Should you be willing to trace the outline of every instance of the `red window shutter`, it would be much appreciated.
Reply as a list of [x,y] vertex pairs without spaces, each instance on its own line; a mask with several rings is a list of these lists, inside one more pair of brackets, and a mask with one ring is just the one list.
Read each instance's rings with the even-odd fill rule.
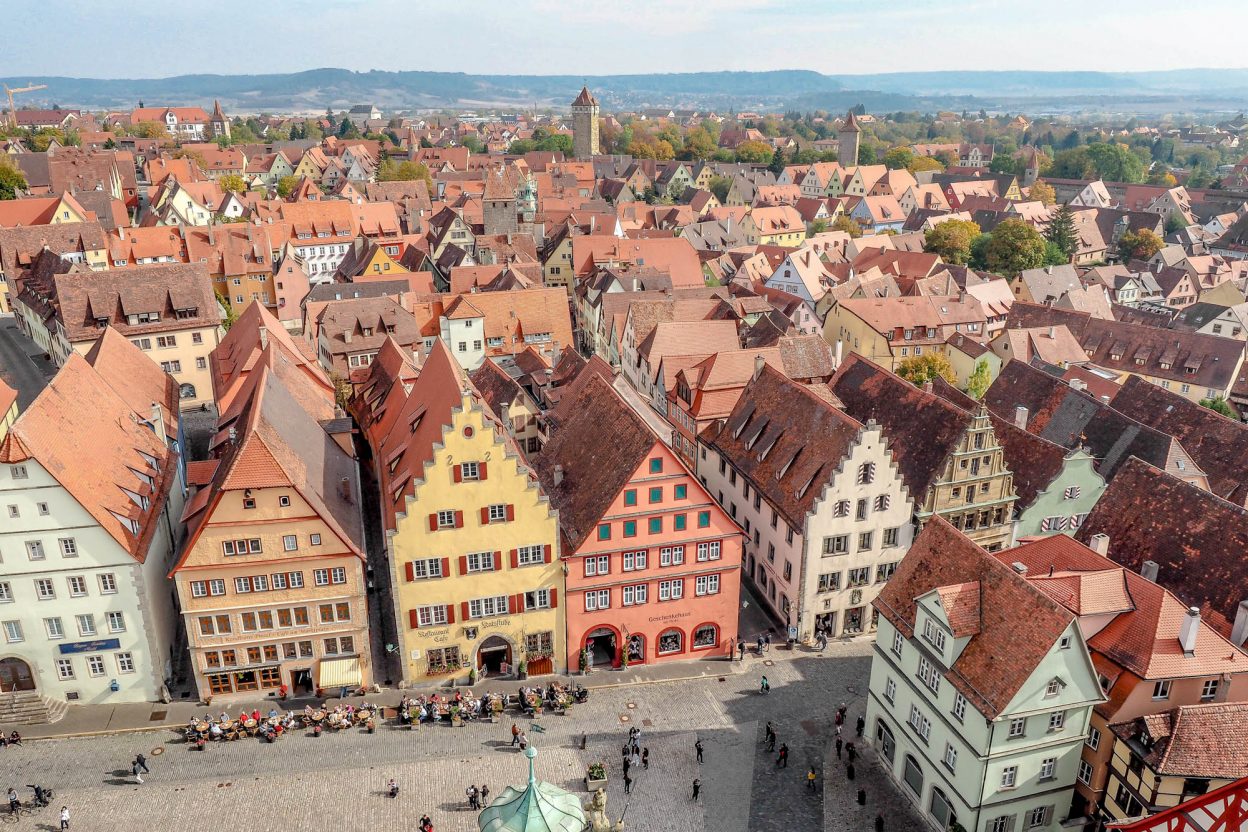
[[543,545],[543,551],[544,563],[550,563],[552,556],[552,547],[549,545]]
[[495,551],[493,554],[493,559],[494,571],[500,571],[502,568],[501,551]]
[[450,577],[449,558],[441,558],[441,577]]
[[549,591],[550,607],[553,609],[557,608],[558,604],[558,593],[557,588],[551,588]]
[[429,527],[430,531],[436,531],[438,528],[438,521],[436,512],[429,515]]
[[511,549],[509,555],[510,553],[510,564],[512,569],[518,568],[518,549]]
[[515,509],[514,504],[506,504],[506,518],[509,522],[515,520]]
[[478,477],[480,481],[485,481],[487,478],[487,463],[483,461],[478,464],[479,477]]
[[409,624],[410,628],[415,629],[419,627],[418,611],[414,609],[409,610]]
[[410,561],[405,563],[405,572],[406,580],[410,582],[415,580],[414,569],[414,564]]
[[[446,616],[448,624],[454,624],[456,620],[455,615],[455,610],[453,605],[446,605],[445,609],[446,611]],[[466,609],[466,603],[465,606]]]
[[455,483],[462,483],[462,467],[457,464],[453,466],[453,479]]
[[454,512],[455,522],[455,528],[462,528],[464,524],[463,512],[458,510]]
[[517,596],[511,594],[508,598],[509,610],[509,614],[515,614],[517,611]]
[[461,603],[461,616],[463,621],[468,621],[470,617],[469,607],[469,603],[465,601]]
[[480,521],[483,526],[489,523],[489,510],[488,506],[480,508]]
[[459,556],[459,572],[460,576],[468,574],[467,556]]

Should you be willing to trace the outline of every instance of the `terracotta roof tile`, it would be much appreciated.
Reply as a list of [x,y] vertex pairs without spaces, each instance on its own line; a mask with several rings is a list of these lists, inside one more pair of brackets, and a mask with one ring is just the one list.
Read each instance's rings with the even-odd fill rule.
[[1248,776],[1248,703],[1211,703],[1182,706],[1160,714],[1149,715],[1130,722],[1111,725],[1111,730],[1130,747],[1157,774],[1174,777],[1236,779]]

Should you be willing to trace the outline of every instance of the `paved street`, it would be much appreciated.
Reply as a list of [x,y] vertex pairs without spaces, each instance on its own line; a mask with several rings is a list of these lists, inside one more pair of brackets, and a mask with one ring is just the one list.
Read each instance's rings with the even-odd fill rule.
[[41,392],[55,372],[54,366],[44,358],[37,345],[21,333],[12,315],[0,316],[0,376],[9,386],[18,391],[19,408],[24,410]]
[[[857,781],[872,795],[867,810],[857,810],[839,772],[829,787],[830,812],[825,813],[823,792],[805,789],[806,766],[817,765],[821,782],[834,711],[843,701],[850,708],[849,731],[862,708],[869,661],[867,642],[830,644],[825,655],[747,659],[746,672],[697,680],[601,689],[569,715],[542,717],[543,733],[528,729],[539,750],[539,777],[584,795],[580,780],[589,761],[604,760],[609,766],[609,814],[626,813],[626,828],[683,832],[812,832],[847,829],[868,830],[875,808],[893,794],[870,765],[860,765]],[[0,757],[15,786],[37,782],[52,785],[74,813],[74,829],[113,830],[174,827],[191,832],[244,822],[249,829],[410,829],[422,813],[429,813],[439,831],[475,831],[475,814],[462,807],[468,782],[487,783],[494,794],[525,779],[524,759],[509,744],[510,713],[501,723],[407,730],[385,725],[374,736],[361,732],[312,738],[298,733],[270,746],[251,739],[194,752],[176,736],[163,732],[43,741],[0,751]],[[640,726],[652,760],[649,771],[634,771],[632,795],[623,795],[620,747],[630,725]],[[763,725],[769,718],[792,753],[788,769],[780,769],[762,745]],[[152,772],[142,787],[133,783],[125,767],[140,750],[148,755]],[[890,808],[888,832],[921,828],[903,813]],[[393,802],[380,794],[390,776],[401,782],[401,796]],[[694,805],[689,796],[695,776],[703,781],[703,800]],[[705,744],[705,763],[698,767],[693,754],[697,737]],[[767,697],[756,692],[762,672],[774,686]],[[50,828],[51,813],[28,828]]]

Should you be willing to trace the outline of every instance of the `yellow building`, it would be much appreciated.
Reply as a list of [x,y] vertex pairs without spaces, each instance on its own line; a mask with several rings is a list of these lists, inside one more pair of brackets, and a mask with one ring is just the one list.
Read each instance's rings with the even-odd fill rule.
[[481,675],[546,674],[562,669],[564,626],[560,601],[564,579],[558,557],[558,517],[519,453],[515,441],[461,369],[443,342],[438,340],[419,371],[393,338],[387,338],[351,403],[352,409],[370,446],[381,489],[381,508],[393,581],[404,685],[434,681],[446,676],[465,677],[474,669]]
[[800,246],[805,239],[807,229],[799,213],[791,206],[783,206],[755,207],[742,220],[742,228],[751,244],[793,247]]
[[251,372],[233,403],[219,420],[212,460],[189,465],[188,478],[195,490],[183,513],[189,531],[180,559],[172,570],[191,653],[193,673],[201,695],[214,696],[286,689],[296,694],[321,689],[334,696],[341,687],[354,689],[372,681],[359,483],[349,435],[331,436],[321,425],[333,419],[333,403],[284,353],[274,353],[258,371]]

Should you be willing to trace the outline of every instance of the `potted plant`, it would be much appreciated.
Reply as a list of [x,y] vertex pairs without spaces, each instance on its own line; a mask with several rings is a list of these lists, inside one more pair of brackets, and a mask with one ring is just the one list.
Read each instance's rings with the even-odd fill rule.
[[630,661],[629,650],[626,645],[621,651],[619,669],[622,670],[628,670]]
[[591,668],[590,659],[590,653],[588,648],[583,648],[580,652],[580,669],[583,674],[588,674]]
[[504,701],[500,698],[492,701],[490,705],[490,721],[493,723],[498,723],[505,706]]
[[476,667],[471,667],[469,674],[469,686],[475,686],[477,682],[478,678],[478,671]]
[[605,788],[607,784],[607,777],[605,763],[601,762],[596,762],[590,764],[587,768],[585,779],[585,783],[587,791],[593,792],[600,788]]
[[450,708],[451,723],[452,727],[462,727],[464,724],[461,714],[461,710],[459,704],[453,704]]

